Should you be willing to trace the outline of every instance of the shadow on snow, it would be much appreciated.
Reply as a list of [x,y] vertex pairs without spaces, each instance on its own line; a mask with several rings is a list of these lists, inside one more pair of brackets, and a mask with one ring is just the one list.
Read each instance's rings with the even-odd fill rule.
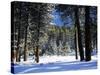
[[64,71],[68,71],[81,70],[95,69],[97,69],[97,61],[95,60],[96,61],[84,62],[86,61],[81,62],[79,61],[65,62],[58,62],[60,61],[53,63],[42,64],[44,63],[37,64],[25,65],[12,65],[13,68],[14,66],[14,73],[36,73],[49,72],[53,72]]

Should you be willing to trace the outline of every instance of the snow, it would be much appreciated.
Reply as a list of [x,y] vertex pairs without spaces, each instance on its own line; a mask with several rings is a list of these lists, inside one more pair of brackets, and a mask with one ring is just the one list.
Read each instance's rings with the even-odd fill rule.
[[35,63],[33,58],[33,61],[32,58],[29,58],[28,61],[24,62],[26,61],[22,61],[19,63],[17,63],[13,66],[11,67],[14,67],[14,72],[19,74],[26,73],[36,73],[51,72],[56,72],[67,71],[71,71],[84,70],[97,69],[97,57],[96,55],[92,56],[92,60],[88,62],[84,61],[80,62],[80,61],[75,59],[75,56],[44,56],[40,57],[40,62],[39,63]]

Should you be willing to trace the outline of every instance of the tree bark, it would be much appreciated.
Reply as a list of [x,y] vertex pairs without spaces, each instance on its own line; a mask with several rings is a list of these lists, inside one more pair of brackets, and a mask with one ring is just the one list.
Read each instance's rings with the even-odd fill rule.
[[23,10],[25,10],[25,18],[26,22],[25,29],[25,38],[24,51],[24,61],[27,61],[28,52],[27,54],[28,50],[27,45],[27,39],[28,29],[29,23],[28,18],[29,20],[29,14],[28,5],[25,5],[27,9],[26,11],[25,7]]
[[36,47],[36,61],[38,64],[39,60],[39,49],[37,45]]
[[75,44],[75,58],[78,59],[78,37],[77,28],[75,26],[75,40],[74,38]]
[[39,33],[40,29],[39,31],[39,26],[38,24],[37,31],[37,39],[36,44],[37,42],[36,49],[36,55],[35,53],[36,59],[37,64],[39,61]]
[[19,62],[20,62],[20,49],[19,51],[20,43],[20,36],[21,24],[21,2],[19,5],[20,14],[19,12],[19,19],[18,32],[18,37],[17,41],[18,39],[17,43],[16,56],[16,61]]
[[78,34],[78,39],[79,51],[80,57],[80,61],[83,61],[84,59],[84,53],[82,44],[82,40],[80,27],[79,19],[78,10],[78,5],[75,9],[75,24],[77,28]]
[[91,46],[91,38],[90,25],[90,7],[88,6],[86,7],[85,8],[85,51],[86,61],[90,61],[91,59],[91,49],[92,51]]
[[13,64],[14,60],[14,30],[15,32],[14,28],[15,24],[14,23],[14,3],[11,3],[11,61]]
[[[39,19],[37,27],[37,32],[36,45],[36,55],[35,53],[36,59],[35,58],[37,64],[39,61],[39,40],[40,28],[40,11],[38,11],[38,19]],[[39,7],[39,9],[40,9],[40,8]]]
[[16,56],[16,61],[19,62],[20,62],[20,53],[19,49],[20,45],[19,46],[20,42],[20,24],[18,27],[18,39],[17,43]]
[[28,60],[27,59],[27,30],[28,26],[26,26],[25,31],[25,41],[24,52],[24,61]]

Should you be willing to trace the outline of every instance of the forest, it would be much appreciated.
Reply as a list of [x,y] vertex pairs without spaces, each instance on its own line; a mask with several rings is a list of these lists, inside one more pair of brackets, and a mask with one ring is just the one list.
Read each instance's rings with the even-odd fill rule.
[[73,5],[60,4],[46,3],[40,3],[22,2],[15,1],[11,3],[11,63],[19,62],[24,61],[28,61],[29,56],[30,57],[34,58],[32,60],[36,62],[34,63],[39,63],[40,57],[43,56],[55,56],[53,55],[60,56],[69,56],[74,56],[76,60],[78,59],[81,61],[91,61],[92,59],[93,52],[95,51],[97,56],[98,51],[97,46],[97,7],[95,6],[91,6]]

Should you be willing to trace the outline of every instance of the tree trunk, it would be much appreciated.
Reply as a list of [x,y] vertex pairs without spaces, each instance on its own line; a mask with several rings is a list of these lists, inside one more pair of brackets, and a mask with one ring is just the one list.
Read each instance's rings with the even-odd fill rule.
[[37,32],[36,45],[36,55],[35,53],[36,58],[37,59],[35,59],[38,64],[39,60],[39,40],[40,28],[40,11],[38,11],[38,19],[39,19],[37,27]]
[[37,45],[36,48],[36,55],[35,53],[36,57],[36,63],[40,62],[39,61],[39,50]]
[[14,35],[15,37],[14,32],[15,31],[14,28],[15,27],[14,20],[14,3],[11,3],[11,61],[13,64],[14,60]]
[[36,44],[37,42],[36,49],[35,53],[36,51],[35,55],[35,58],[37,59],[35,59],[38,64],[39,60],[39,28],[38,26],[37,33],[37,39]]
[[19,16],[19,20],[18,31],[18,37],[17,41],[18,39],[17,43],[16,56],[16,61],[19,62],[20,62],[20,49],[19,51],[20,43],[20,36],[21,24],[21,3],[18,5],[20,6],[19,10],[20,10]]
[[90,7],[88,6],[86,7],[85,8],[85,51],[86,61],[90,61],[91,59],[91,38],[90,25]]
[[27,59],[27,27],[29,26],[26,26],[25,31],[25,41],[24,52],[24,61],[28,60]]
[[75,58],[78,59],[78,37],[77,28],[75,26],[75,40],[74,38],[75,44]]
[[19,46],[20,42],[20,25],[19,23],[18,30],[18,39],[17,43],[16,56],[16,61],[19,62],[20,62],[20,53],[19,49],[20,45]]
[[75,10],[75,24],[77,28],[78,34],[78,39],[79,51],[80,57],[80,61],[83,61],[84,59],[84,53],[82,44],[82,40],[80,27],[79,18],[78,11],[78,7],[76,7]]

